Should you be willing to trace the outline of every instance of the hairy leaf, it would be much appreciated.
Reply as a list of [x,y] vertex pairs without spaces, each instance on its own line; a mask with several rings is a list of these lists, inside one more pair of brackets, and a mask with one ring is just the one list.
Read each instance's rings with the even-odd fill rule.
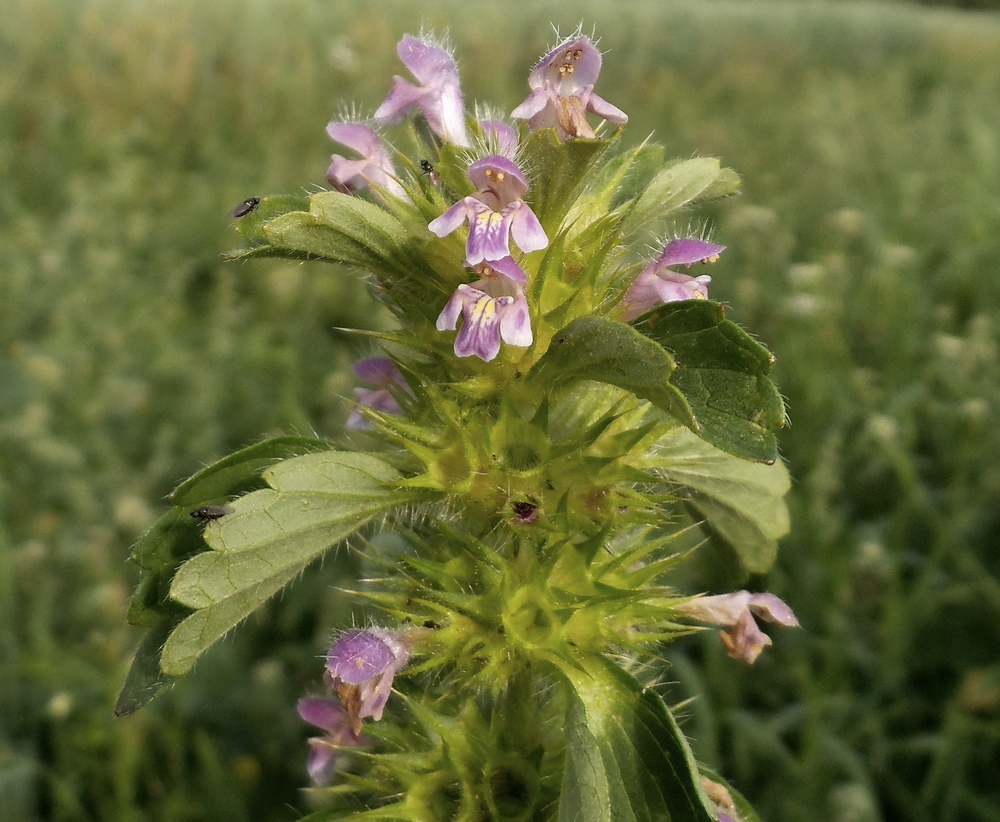
[[718,197],[723,193],[732,193],[739,184],[739,180],[734,173],[721,167],[718,159],[702,157],[679,162],[662,170],[651,180],[646,188],[632,203],[622,225],[622,235],[627,237],[632,235],[673,211],[694,201]]
[[181,484],[169,497],[174,506],[156,522],[140,539],[133,550],[131,559],[142,569],[142,575],[129,603],[127,618],[130,623],[151,629],[140,645],[119,698],[116,711],[120,716],[130,713],[148,702],[168,680],[160,671],[160,655],[167,636],[190,613],[190,609],[170,599],[169,588],[178,567],[186,559],[208,549],[203,537],[203,524],[190,516],[191,512],[205,505],[226,503],[234,495],[248,492],[266,485],[261,475],[278,461],[312,450],[330,447],[327,441],[310,437],[282,436],[252,445],[206,467]]
[[784,497],[790,486],[788,471],[780,460],[768,465],[739,458],[718,449],[683,428],[675,428],[659,442],[655,458],[651,465],[657,476],[672,486],[681,497],[687,500],[717,536],[733,547],[748,572],[763,573],[773,563],[777,549],[777,540],[789,531],[789,516]]
[[697,425],[684,397],[670,381],[676,365],[669,353],[659,344],[626,324],[596,314],[575,319],[555,335],[547,351],[534,367],[531,375],[544,382],[550,380],[562,382],[589,380],[607,383],[632,392],[641,398],[647,399],[688,425]]
[[638,327],[646,335],[671,352],[678,366],[671,376],[671,383],[682,393],[693,411],[698,426],[689,426],[713,445],[739,457],[770,463],[777,459],[777,446],[774,432],[785,423],[784,403],[768,375],[774,360],[770,352],[734,323],[726,319],[724,309],[720,304],[704,300],[690,300],[663,305],[647,316]]
[[197,555],[183,564],[175,576],[169,593],[175,601],[197,611],[183,621],[166,642],[161,663],[164,672],[174,676],[187,672],[201,653],[296,576],[311,562],[379,514],[416,499],[415,492],[402,492],[391,486],[402,477],[390,466],[375,455],[329,451],[286,460],[265,472],[264,478],[271,487],[247,495],[232,503],[233,512],[206,527],[205,539],[214,550]]
[[591,656],[569,663],[560,659],[556,663],[572,691],[567,717],[567,750],[558,815],[559,822],[716,822],[701,789],[699,772],[687,742],[659,695],[649,689],[643,689],[633,678],[602,656]]

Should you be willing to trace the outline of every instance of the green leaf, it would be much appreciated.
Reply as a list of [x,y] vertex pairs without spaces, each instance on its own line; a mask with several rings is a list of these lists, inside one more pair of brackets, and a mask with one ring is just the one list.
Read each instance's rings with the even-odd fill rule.
[[555,335],[547,351],[528,375],[541,381],[562,382],[587,379],[607,383],[632,392],[637,396],[650,401],[688,425],[697,426],[691,410],[680,391],[670,381],[676,365],[670,354],[659,344],[629,325],[598,315],[589,315],[572,321]]
[[678,366],[671,377],[671,383],[682,393],[693,412],[698,425],[689,427],[712,444],[738,457],[771,463],[777,459],[777,446],[774,432],[785,424],[785,408],[779,393],[768,375],[774,360],[770,352],[734,323],[726,319],[724,309],[720,304],[705,300],[690,300],[661,306],[646,317],[638,327],[646,335],[671,352]]
[[196,610],[171,635],[164,648],[161,664],[163,672],[175,676],[188,672],[200,654],[296,576],[314,560],[379,514],[416,499],[416,492],[401,492],[391,485],[402,478],[394,469],[375,455],[329,451],[286,460],[263,473],[270,488],[248,494],[232,504],[233,512],[205,527],[205,540],[214,550],[194,556],[180,567],[169,590],[174,601]]
[[763,573],[772,565],[777,551],[777,540],[789,531],[789,515],[784,496],[791,486],[788,471],[780,460],[770,465],[745,460],[721,451],[683,428],[675,428],[659,442],[655,457],[651,465],[657,476],[672,486],[701,516],[714,533],[734,549],[747,570],[754,573]]
[[[720,195],[716,192],[728,190],[733,184],[734,173],[721,167],[718,159],[701,157],[679,162],[660,171],[649,183],[645,190],[634,200],[622,225],[622,236],[632,235],[673,211],[687,204],[704,199],[711,199]],[[736,176],[735,185],[739,182]]]
[[155,571],[171,568],[180,560],[205,549],[201,524],[189,516],[190,511],[207,504],[226,503],[230,497],[264,485],[260,477],[264,470],[278,461],[311,450],[330,448],[328,441],[309,437],[283,436],[270,439],[240,450],[206,467],[178,486],[169,497],[174,507],[142,535],[132,551],[131,560],[142,568]]
[[119,717],[126,716],[138,710],[150,701],[170,679],[160,671],[160,656],[167,636],[179,620],[164,623],[149,631],[140,644],[131,665],[124,685],[118,697],[114,711],[115,715]]
[[527,140],[524,153],[526,164],[532,171],[533,183],[528,195],[533,210],[551,238],[557,233],[564,217],[572,205],[587,175],[595,169],[598,158],[606,151],[612,141],[607,139],[575,139],[561,142],[554,127],[534,131]]
[[238,219],[235,230],[253,247],[267,245],[267,240],[263,231],[263,225],[281,215],[291,212],[308,210],[308,198],[298,196],[280,195],[260,198],[256,207],[244,216]]
[[569,685],[571,694],[566,723],[567,750],[558,815],[559,822],[715,822],[715,814],[711,812],[701,789],[699,772],[687,742],[659,695],[643,687],[613,663],[598,655],[569,662],[553,660]]
[[166,681],[159,668],[160,654],[168,635],[191,611],[168,597],[170,584],[181,562],[208,549],[203,537],[203,525],[189,515],[191,511],[204,505],[226,503],[231,497],[263,486],[262,473],[277,461],[318,448],[329,448],[329,442],[311,437],[284,436],[270,439],[243,449],[203,469],[181,484],[169,497],[174,506],[144,534],[133,549],[132,560],[142,568],[142,575],[129,603],[127,618],[131,624],[151,629],[142,642],[131,667],[116,710],[121,715],[136,710],[150,700]]

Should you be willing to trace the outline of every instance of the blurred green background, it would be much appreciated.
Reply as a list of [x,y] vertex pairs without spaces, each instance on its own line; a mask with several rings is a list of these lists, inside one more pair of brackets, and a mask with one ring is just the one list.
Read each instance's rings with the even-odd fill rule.
[[192,675],[130,719],[111,716],[138,633],[124,625],[125,602],[135,578],[128,551],[176,483],[213,459],[275,431],[340,436],[352,384],[346,365],[372,350],[334,329],[383,323],[360,284],[315,266],[265,261],[224,265],[218,254],[237,244],[225,212],[249,195],[317,191],[333,148],[323,127],[347,103],[371,114],[399,71],[394,44],[404,32],[451,28],[467,96],[508,112],[525,96],[527,70],[560,30],[594,26],[607,56],[597,92],[629,113],[628,143],[654,134],[675,156],[716,155],[745,177],[742,196],[690,216],[729,249],[713,270],[713,296],[773,350],[793,423],[780,437],[793,477],[793,530],[770,577],[751,582],[778,592],[796,609],[804,629],[784,632],[752,670],[737,668],[708,635],[669,650],[670,700],[699,695],[683,712],[699,757],[725,774],[757,804],[764,822],[937,822],[1000,819],[1000,14],[906,4],[721,2],[427,3],[296,0],[6,0],[0,24],[0,815],[6,820],[293,820],[302,812],[306,729],[294,715],[294,699],[318,684],[319,654],[348,607],[331,586],[352,569],[346,553],[326,563],[207,656]]

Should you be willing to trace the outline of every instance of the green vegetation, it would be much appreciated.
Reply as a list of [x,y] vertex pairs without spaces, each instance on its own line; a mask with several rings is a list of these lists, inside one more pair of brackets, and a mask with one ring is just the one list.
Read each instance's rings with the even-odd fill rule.
[[332,149],[323,129],[343,98],[371,113],[383,97],[402,32],[450,26],[461,65],[490,64],[492,72],[467,72],[467,97],[503,101],[507,112],[524,97],[526,71],[552,38],[548,23],[594,25],[607,52],[600,93],[631,115],[630,135],[653,133],[672,156],[715,155],[744,176],[743,195],[712,210],[713,237],[729,248],[713,269],[712,297],[729,303],[732,318],[759,333],[778,358],[773,374],[788,401],[793,425],[778,436],[793,477],[792,531],[765,586],[793,605],[805,630],[785,633],[749,672],[727,659],[710,635],[690,640],[663,671],[673,702],[701,693],[685,710],[698,755],[753,799],[763,820],[990,820],[1000,817],[1000,460],[1000,17],[895,5],[774,3],[499,4],[444,2],[422,9],[396,2],[12,0],[0,20],[0,535],[0,798],[10,820],[292,820],[302,810],[306,734],[292,707],[314,685],[329,628],[350,622],[350,605],[332,586],[359,571],[348,551],[311,572],[286,597],[208,654],[191,675],[132,718],[111,717],[136,637],[122,622],[136,571],[124,560],[172,487],[212,459],[276,431],[341,438],[352,381],[345,365],[371,348],[336,328],[384,324],[358,282],[339,280],[322,266],[268,261],[223,264],[218,255],[236,244],[225,212],[249,195],[316,190]]

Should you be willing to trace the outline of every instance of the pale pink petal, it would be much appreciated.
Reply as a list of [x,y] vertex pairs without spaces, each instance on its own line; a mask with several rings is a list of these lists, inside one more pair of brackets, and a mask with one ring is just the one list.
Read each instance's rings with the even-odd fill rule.
[[533,341],[528,305],[523,295],[519,295],[512,304],[504,309],[500,324],[500,334],[504,342],[517,347],[529,347]]
[[463,285],[459,287],[449,300],[437,319],[436,324],[437,331],[455,330],[457,326],[457,321],[463,310],[464,300]]
[[587,36],[579,36],[563,41],[542,58],[529,75],[528,82],[530,88],[537,89],[548,83],[559,87],[563,96],[569,96],[585,86],[594,86],[599,75],[602,62],[600,53]]
[[375,123],[394,124],[400,122],[413,108],[418,106],[431,91],[425,88],[416,86],[401,77],[395,76],[393,86],[385,99],[373,116]]
[[550,94],[543,88],[538,88],[531,91],[526,99],[513,110],[510,116],[515,119],[530,119],[534,117],[544,110],[550,101]]
[[515,283],[522,285],[527,284],[527,276],[521,267],[510,257],[506,257],[499,260],[494,260],[489,263],[489,267],[494,271],[506,277]]
[[548,237],[536,216],[528,205],[523,202],[512,203],[510,208],[516,208],[511,221],[511,235],[515,243],[523,252],[527,253],[545,248],[548,244]]
[[484,207],[470,220],[466,251],[466,265],[474,267],[485,261],[499,260],[510,256],[509,243],[509,226],[513,213],[507,209],[502,212],[496,212]]
[[489,145],[495,150],[497,154],[507,158],[513,158],[516,153],[519,140],[517,131],[505,122],[494,119],[480,120],[480,125]]
[[477,209],[481,208],[481,203],[471,197],[467,197],[453,205],[443,214],[428,224],[428,229],[437,236],[442,238],[450,234],[462,225],[466,219],[473,215]]
[[787,627],[796,627],[800,624],[791,609],[783,600],[770,593],[762,593],[752,595],[749,602],[749,609],[757,616],[769,622],[775,622]]
[[528,189],[528,183],[522,171],[514,162],[500,155],[491,155],[473,163],[468,167],[467,176],[481,192],[491,192],[498,205],[494,210],[499,210],[510,203],[522,198]]
[[600,117],[605,120],[616,123],[623,124],[628,121],[628,116],[622,111],[595,94],[591,93],[586,108],[586,110]]

